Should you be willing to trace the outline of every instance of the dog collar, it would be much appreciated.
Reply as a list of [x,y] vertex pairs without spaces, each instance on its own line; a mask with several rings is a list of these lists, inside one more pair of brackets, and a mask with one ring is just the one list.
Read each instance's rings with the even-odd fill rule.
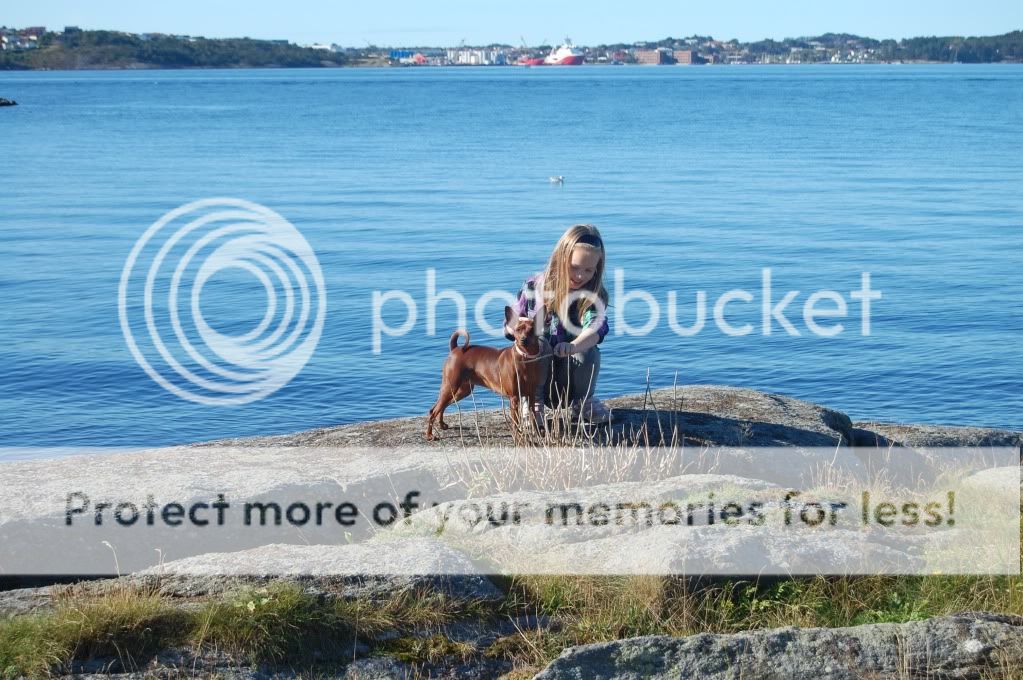
[[524,350],[520,348],[518,344],[514,344],[514,350],[522,356],[528,359],[532,359],[541,355],[539,351],[535,354],[529,354]]

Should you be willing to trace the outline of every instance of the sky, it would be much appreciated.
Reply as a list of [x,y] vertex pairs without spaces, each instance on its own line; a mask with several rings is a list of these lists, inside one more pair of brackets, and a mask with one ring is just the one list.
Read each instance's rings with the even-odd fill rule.
[[816,35],[827,32],[846,32],[879,39],[934,35],[993,35],[1023,28],[1023,0],[859,0],[832,2],[817,0],[735,0],[720,2],[685,0],[511,0],[383,0],[294,0],[289,3],[267,0],[177,0],[173,3],[127,0],[0,0],[0,25],[19,27],[43,25],[54,31],[73,24],[82,28],[198,35],[209,37],[245,37],[288,40],[299,43],[335,43],[346,46],[450,46],[465,40],[470,45],[496,43],[537,45],[558,43],[567,36],[580,45],[655,40],[696,34],[743,41]]

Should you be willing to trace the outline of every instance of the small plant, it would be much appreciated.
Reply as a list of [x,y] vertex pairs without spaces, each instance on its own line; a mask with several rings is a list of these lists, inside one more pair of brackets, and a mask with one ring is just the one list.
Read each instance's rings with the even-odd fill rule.
[[54,610],[47,614],[11,618],[0,623],[0,669],[5,677],[39,677],[48,675],[51,669],[68,670],[72,659],[85,660],[100,657],[116,657],[122,668],[133,670],[139,668],[150,658],[164,647],[182,643],[187,638],[188,616],[174,609],[152,588],[134,585],[120,585],[98,597],[87,596],[70,589],[58,590],[54,598]]
[[425,636],[408,636],[386,641],[376,647],[375,653],[379,655],[392,656],[401,661],[413,664],[434,664],[450,656],[464,662],[477,653],[477,649],[472,643],[463,641],[453,641],[440,634]]
[[[78,586],[60,590],[55,597],[53,612],[0,619],[0,679],[48,677],[52,672],[68,672],[75,661],[111,657],[124,669],[141,669],[155,653],[170,647],[189,646],[198,654],[205,649],[221,650],[251,662],[286,663],[291,666],[350,658],[356,638],[369,639],[386,630],[406,631],[443,625],[464,617],[483,618],[494,614],[482,602],[459,600],[435,592],[405,591],[380,601],[323,597],[306,591],[298,584],[283,582],[260,588],[246,588],[194,608],[179,608],[154,587],[120,586],[99,593]],[[440,647],[435,641],[421,650],[423,654],[436,654]],[[470,654],[468,647],[447,647],[449,653]]]
[[195,647],[210,645],[247,658],[252,662],[276,662],[341,657],[350,654],[357,632],[360,612],[362,625],[372,629],[377,622],[368,612],[360,611],[358,606],[340,600],[325,601],[296,584],[283,582],[260,588],[249,588],[238,591],[226,599],[210,603],[197,613],[197,634],[193,640]]

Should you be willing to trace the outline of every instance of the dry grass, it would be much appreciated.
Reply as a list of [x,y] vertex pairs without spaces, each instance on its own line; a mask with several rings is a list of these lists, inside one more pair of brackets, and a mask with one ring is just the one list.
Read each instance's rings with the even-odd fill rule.
[[383,642],[376,647],[375,653],[381,655],[392,656],[401,661],[415,665],[430,664],[435,664],[449,657],[462,662],[467,661],[477,654],[478,650],[472,643],[464,641],[452,641],[440,633],[426,636],[406,636]]
[[14,618],[0,623],[0,672],[5,677],[46,675],[52,667],[65,667],[70,660],[103,657],[115,657],[123,669],[136,669],[160,649],[182,643],[186,636],[186,616],[173,608],[150,587],[126,586],[99,597],[89,598],[78,596],[70,589],[60,590],[54,599],[54,611],[49,614]]
[[[251,663],[286,664],[297,668],[323,661],[350,659],[356,640],[367,640],[384,631],[438,626],[463,618],[489,614],[479,602],[456,600],[437,593],[405,591],[383,601],[325,599],[305,592],[300,586],[283,582],[263,588],[248,588],[192,608],[178,608],[153,587],[124,586],[96,595],[68,589],[56,599],[52,613],[0,619],[0,678],[36,678],[69,671],[73,663],[95,659],[116,659],[120,669],[143,669],[157,652],[174,647],[191,649],[194,655],[217,651]],[[434,643],[422,649],[423,655],[433,660],[441,647]],[[463,656],[473,653],[471,649],[449,648]]]
[[[686,446],[678,420],[681,403],[679,396],[673,396],[671,412],[661,413],[654,403],[648,377],[643,407],[642,426],[631,426],[626,432],[614,433],[608,425],[597,426],[589,424],[566,408],[550,409],[542,432],[537,432],[526,419],[527,436],[515,438],[517,446],[510,447],[492,443],[498,441],[481,417],[474,396],[470,423],[476,438],[473,448],[467,448],[458,456],[449,459],[449,471],[454,484],[465,490],[468,498],[515,490],[544,490],[559,491],[597,484],[631,481],[652,481],[683,474],[698,464],[706,466],[707,447]],[[507,410],[503,408],[507,428],[512,426]]]
[[[530,576],[509,579],[507,600],[497,606],[454,600],[435,593],[407,592],[380,603],[361,600],[322,600],[288,584],[242,591],[192,610],[177,609],[153,590],[126,588],[95,596],[64,594],[50,614],[16,617],[0,622],[0,677],[43,677],[68,670],[71,661],[102,657],[118,659],[123,668],[142,668],[155,652],[171,646],[224,651],[250,662],[284,663],[293,667],[350,655],[356,640],[371,641],[383,631],[399,631],[399,637],[374,645],[375,653],[396,656],[422,672],[423,665],[447,660],[470,661],[480,655],[510,661],[519,677],[539,671],[569,646],[654,634],[684,636],[700,632],[726,633],[783,626],[836,627],[871,623],[912,621],[961,611],[978,610],[1023,615],[1023,577],[929,576],[925,577],[791,578],[755,581],[733,579],[697,584],[680,577],[602,577]],[[440,627],[458,620],[528,615],[546,623],[501,638],[485,650],[443,637]],[[1007,657],[991,670],[990,678],[1020,677]]]
[[[932,576],[811,577],[766,580],[759,582],[731,579],[694,587],[681,577],[601,577],[535,576],[515,578],[511,596],[522,611],[548,617],[559,624],[551,629],[525,630],[500,639],[485,653],[512,661],[519,674],[536,673],[552,661],[565,647],[646,635],[685,636],[701,632],[726,633],[786,626],[815,627],[840,627],[874,623],[914,621],[969,610],[1023,615],[1023,578],[1018,576],[984,577]],[[1007,668],[995,667],[991,677],[1014,677],[1000,672]]]
[[[891,576],[775,578],[756,581],[729,579],[704,580],[698,585],[682,577],[522,576],[513,578],[508,600],[515,612],[545,617],[557,625],[523,630],[501,638],[483,654],[511,661],[516,669],[507,678],[530,677],[551,662],[566,647],[652,634],[683,636],[704,632],[727,633],[784,626],[837,627],[886,622],[898,623],[971,610],[1023,615],[1023,578],[1016,576]],[[549,431],[513,452],[490,447],[486,454],[451,462],[452,477],[473,497],[516,490],[563,491],[600,483],[658,480],[685,473],[696,460],[706,470],[707,448],[686,447],[675,417],[680,409],[676,402],[668,413],[660,413],[650,399],[644,401],[644,423],[652,424],[629,439],[610,444],[558,413]],[[904,491],[882,466],[867,482],[841,470],[833,461],[816,469],[804,494],[835,498],[870,490],[876,498]],[[956,471],[938,469],[939,482],[955,485],[961,480]],[[992,677],[1019,677],[1019,670],[1007,667],[991,669]],[[740,440],[752,438],[754,429],[747,423],[738,424]],[[653,417],[645,417],[649,402]]]
[[[507,600],[497,606],[452,600],[436,593],[404,592],[381,602],[318,599],[293,584],[246,590],[191,610],[178,609],[154,590],[126,588],[96,597],[69,591],[57,599],[53,613],[0,620],[0,678],[39,677],[67,669],[73,660],[114,656],[124,668],[140,668],[157,650],[181,644],[194,650],[217,649],[254,662],[301,664],[328,657],[349,658],[357,641],[370,641],[386,630],[403,634],[375,645],[375,652],[395,656],[417,668],[449,658],[464,661],[482,656],[506,660],[516,669],[504,677],[512,680],[529,677],[550,663],[565,647],[652,634],[683,636],[704,632],[725,633],[784,626],[833,627],[915,620],[969,610],[1023,615],[1023,576],[890,576],[696,580],[669,576],[519,576],[506,581]],[[450,461],[452,476],[471,498],[518,489],[565,490],[601,483],[659,480],[684,473],[707,449],[685,446],[676,418],[681,406],[674,398],[671,412],[661,413],[651,399],[644,401],[643,427],[610,444],[606,433],[571,419],[567,411],[556,412],[543,435],[536,434],[524,447]],[[521,629],[483,650],[433,634],[421,634],[459,620],[531,615],[546,625]],[[822,467],[807,493],[864,488],[828,466]],[[1013,659],[1000,658],[990,678],[1023,678]],[[474,438],[480,446],[497,439],[480,418],[474,398]],[[869,483],[880,496],[894,487],[883,473]],[[752,427],[739,433],[751,438]],[[653,418],[646,417],[648,400]]]

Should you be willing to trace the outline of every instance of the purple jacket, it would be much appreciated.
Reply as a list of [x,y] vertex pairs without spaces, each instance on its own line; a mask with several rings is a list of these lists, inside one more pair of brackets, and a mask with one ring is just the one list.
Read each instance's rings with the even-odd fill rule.
[[[536,310],[536,294],[537,280],[541,278],[543,274],[537,274],[526,279],[520,291],[518,299],[513,308],[519,316],[525,316],[534,317]],[[570,310],[570,321],[577,326],[584,329],[596,324],[599,345],[610,331],[606,313],[599,312],[595,307],[591,307],[584,315],[580,323],[577,315],[576,304]],[[546,322],[543,328],[542,336],[548,339],[552,346],[562,342],[570,342],[576,338],[562,323],[555,312],[546,309]],[[512,335],[506,330],[506,339],[513,339]]]

